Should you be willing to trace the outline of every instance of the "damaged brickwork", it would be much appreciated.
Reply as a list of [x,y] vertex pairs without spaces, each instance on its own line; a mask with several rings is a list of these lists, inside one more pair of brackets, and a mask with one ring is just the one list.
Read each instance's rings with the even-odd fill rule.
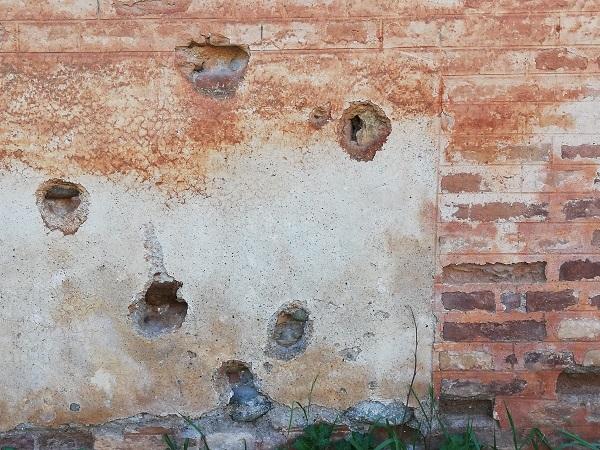
[[[419,417],[415,402],[405,405],[413,367],[413,310],[419,330],[415,391],[425,398],[430,383],[452,425],[471,423],[485,431],[508,427],[504,404],[522,426],[566,427],[586,437],[598,438],[600,357],[600,133],[600,38],[597,2],[573,0],[271,0],[139,0],[0,0],[0,176],[2,301],[0,416],[0,445],[40,449],[162,449],[161,434],[197,438],[176,411],[195,417],[215,449],[272,448],[286,440],[292,402],[304,402],[315,378],[313,417],[338,423],[342,429],[357,428],[381,418],[416,429]],[[292,436],[305,424],[300,413],[292,421]]]

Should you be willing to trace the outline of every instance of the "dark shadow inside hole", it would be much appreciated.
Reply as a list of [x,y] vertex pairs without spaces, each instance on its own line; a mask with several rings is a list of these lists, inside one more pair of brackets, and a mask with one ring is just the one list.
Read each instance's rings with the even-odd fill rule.
[[64,216],[76,210],[81,205],[80,190],[75,185],[65,184],[58,184],[50,187],[44,194],[44,202],[51,213],[60,216]]
[[351,118],[350,122],[351,128],[351,141],[358,143],[358,137],[357,135],[359,131],[363,129],[364,125],[364,123],[360,116],[356,115]]
[[147,290],[144,298],[145,306],[140,325],[146,332],[160,332],[181,327],[187,313],[188,306],[185,301],[177,297],[178,290],[183,284],[174,280],[172,281],[154,281]]

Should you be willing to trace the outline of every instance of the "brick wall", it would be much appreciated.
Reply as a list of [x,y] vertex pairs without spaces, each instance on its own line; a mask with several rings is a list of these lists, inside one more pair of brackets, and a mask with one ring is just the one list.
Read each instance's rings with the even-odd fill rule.
[[[72,119],[58,111],[33,109],[25,119],[36,124],[35,132],[14,135],[14,126],[20,122],[17,103],[4,103],[4,124],[0,124],[0,156],[5,167],[16,163],[53,176],[91,174],[113,180],[128,175],[141,182],[150,182],[174,195],[189,190],[205,193],[209,162],[155,149],[145,134],[131,136],[131,126],[151,129],[161,122],[158,141],[179,129],[169,118],[184,122],[193,116],[187,109],[169,110],[168,100],[153,91],[153,82],[171,62],[175,48],[215,33],[228,37],[232,43],[248,45],[259,69],[251,78],[255,91],[251,105],[235,104],[224,111],[209,102],[210,111],[196,110],[199,127],[194,138],[205,146],[234,146],[251,140],[237,113],[242,111],[265,125],[262,136],[275,129],[300,149],[312,140],[302,123],[315,98],[324,102],[364,84],[393,110],[392,127],[402,126],[404,119],[428,121],[429,132],[438,143],[438,165],[421,168],[424,173],[438,172],[437,217],[423,228],[436,233],[433,309],[438,321],[433,356],[433,380],[437,390],[446,401],[493,401],[495,415],[506,426],[505,402],[519,422],[565,426],[595,436],[600,412],[592,401],[600,391],[594,367],[600,366],[600,286],[594,277],[600,276],[600,210],[598,162],[600,155],[600,22],[598,0],[273,0],[255,1],[148,0],[136,2],[123,0],[0,0],[0,61],[6,74],[14,71],[37,79],[38,87],[69,99],[79,91],[63,91],[61,82],[91,71],[111,70],[111,83],[128,83],[128,76],[142,81],[149,91],[131,90],[150,107],[122,102],[131,123],[102,126],[89,124],[119,105],[97,109],[97,99],[80,110],[69,111],[81,120],[83,154],[39,142],[37,132],[52,135]],[[329,74],[330,83],[313,81],[311,67]],[[297,67],[303,67],[291,94],[285,90]],[[105,412],[85,419],[91,422],[108,418]],[[229,127],[226,136],[214,130],[226,123]],[[106,143],[129,149],[121,155]],[[430,298],[412,298],[415,304],[429,303]],[[42,77],[50,70],[55,74],[51,82]],[[405,151],[387,146],[385,152]],[[190,92],[174,89],[183,98]],[[75,168],[62,164],[66,157]],[[335,141],[333,132],[324,138]]]

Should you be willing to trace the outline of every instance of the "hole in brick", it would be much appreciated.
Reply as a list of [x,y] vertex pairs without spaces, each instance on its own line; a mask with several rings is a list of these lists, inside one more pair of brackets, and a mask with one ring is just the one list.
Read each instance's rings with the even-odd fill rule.
[[312,321],[309,320],[309,315],[306,309],[297,303],[293,303],[285,306],[277,312],[271,320],[269,345],[267,349],[267,353],[277,358],[285,360],[291,359],[304,351],[308,344],[308,338],[312,328]]
[[223,99],[233,96],[245,75],[250,56],[247,46],[230,45],[225,37],[219,40],[208,38],[203,44],[192,41],[187,47],[177,47],[178,65],[181,71],[192,84],[197,92],[216,99]]
[[381,108],[369,102],[353,102],[349,108],[345,110],[342,116],[341,121],[340,144],[349,155],[353,159],[361,161],[372,161],[376,152],[380,150],[387,139],[391,131],[391,122],[384,112]]
[[36,195],[39,210],[45,225],[51,230],[59,230],[66,235],[75,233],[78,229],[87,219],[89,203],[89,198],[87,193],[83,187],[77,184],[57,179],[53,179],[44,183],[39,187]]
[[256,386],[254,377],[248,365],[243,362],[235,360],[231,360],[224,363],[218,371],[218,380],[222,393],[222,398],[228,402],[228,408],[230,416],[234,421],[243,422],[252,422],[268,412],[271,408],[271,403],[267,396],[263,395]]
[[568,369],[560,373],[557,380],[556,391],[559,395],[576,399],[587,398],[596,400],[600,399],[600,370],[594,367],[588,368],[581,367]]
[[178,297],[178,290],[183,284],[166,274],[157,273],[140,300],[130,306],[130,314],[140,331],[147,336],[152,337],[168,332],[173,331],[181,327],[187,314],[188,304],[182,299]]

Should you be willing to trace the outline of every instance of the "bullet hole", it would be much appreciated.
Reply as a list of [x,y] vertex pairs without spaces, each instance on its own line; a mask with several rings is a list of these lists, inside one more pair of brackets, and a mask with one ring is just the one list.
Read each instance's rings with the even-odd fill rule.
[[79,412],[80,410],[80,405],[77,403],[71,403],[69,406],[69,410],[73,412]]
[[247,364],[240,361],[232,360],[224,363],[217,373],[217,383],[222,393],[222,399],[227,402],[227,408],[232,420],[239,422],[252,422],[265,414],[271,409],[272,405],[268,397],[261,393],[255,383],[254,376]]
[[38,208],[45,225],[51,230],[59,230],[65,235],[70,235],[75,233],[78,229],[87,219],[89,204],[89,196],[83,187],[77,184],[57,179],[52,179],[42,184],[38,189],[36,195]]
[[149,337],[154,337],[158,335],[173,331],[181,327],[187,314],[188,304],[182,299],[178,297],[178,291],[182,283],[163,273],[156,273],[154,277],[144,294],[135,302],[129,307],[130,315],[141,333]]
[[369,102],[353,102],[349,108],[345,110],[341,118],[340,133],[340,144],[349,155],[353,159],[360,161],[372,161],[376,152],[380,150],[391,132],[391,122],[382,109],[375,105]]
[[319,129],[326,125],[331,119],[331,107],[328,103],[328,105],[315,107],[311,112],[309,116],[309,123],[314,129]]
[[284,360],[289,360],[304,352],[308,344],[308,339],[312,330],[312,321],[309,320],[309,315],[305,308],[296,303],[292,303],[283,307],[272,317],[269,329],[269,343],[267,347],[267,354],[276,358]]
[[230,45],[227,38],[213,36],[208,38],[202,43],[192,41],[188,46],[175,48],[178,57],[177,64],[180,70],[192,84],[195,90],[204,95],[217,99],[224,99],[233,96],[245,75],[250,56],[249,49],[245,46]]

